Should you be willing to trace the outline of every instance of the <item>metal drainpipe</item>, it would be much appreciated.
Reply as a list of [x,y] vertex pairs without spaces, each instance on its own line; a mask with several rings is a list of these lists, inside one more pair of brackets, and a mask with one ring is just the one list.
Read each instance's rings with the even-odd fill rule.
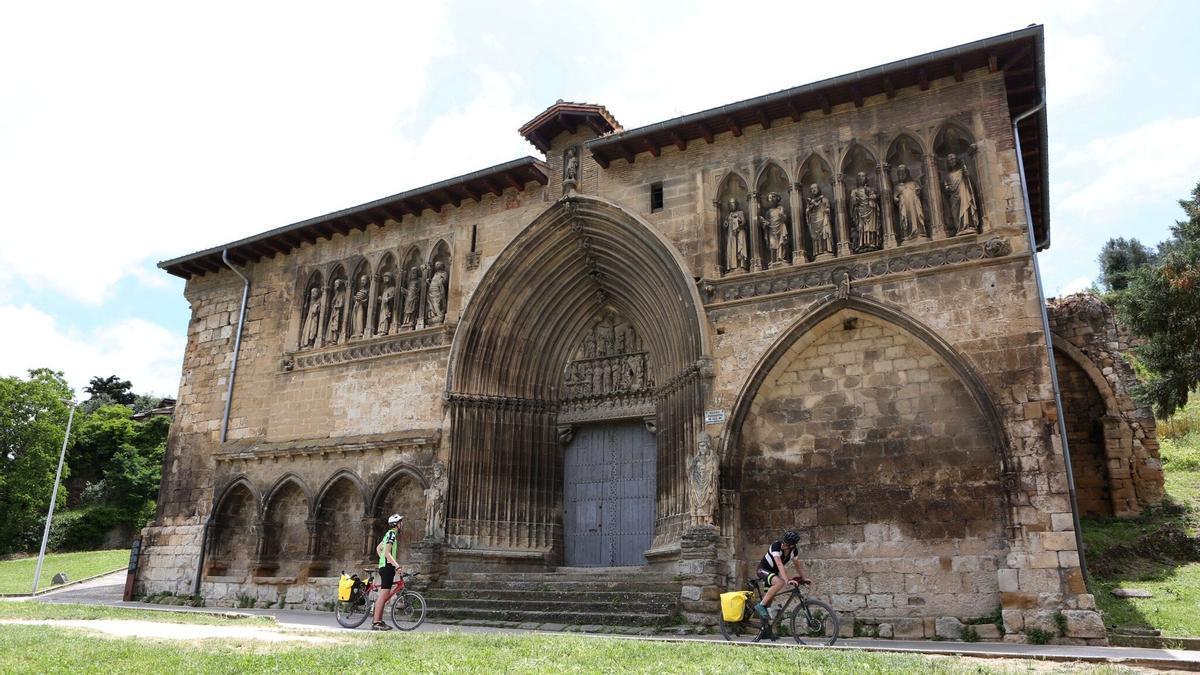
[[1056,413],[1074,528],[1075,539],[1080,569],[1087,589],[1091,593],[1091,580],[1087,569],[1077,503],[1076,488],[1072,468],[1061,395],[1045,298],[1038,259],[1037,249],[1020,140],[1019,123],[1045,107],[1045,93],[1043,87],[1038,105],[1016,117],[1012,125],[1030,249],[1039,301],[1042,325],[1056,409]]
[[235,335],[235,340],[228,379],[227,392],[221,426],[220,440],[222,444],[226,442],[233,390],[240,350],[240,342],[245,319],[250,283],[249,279],[233,266],[228,257],[228,249],[224,249],[222,253],[222,260],[226,265],[230,269],[242,279],[244,283],[238,325]]
[[[240,352],[240,344],[246,313],[250,283],[248,278],[232,265],[228,258],[228,248],[222,251],[222,260],[226,266],[241,278],[244,283],[238,323],[228,379],[227,391],[221,426],[220,440],[222,444],[226,441],[237,365]],[[211,511],[206,519],[202,533],[202,538],[193,588],[193,595],[198,595],[200,590],[209,532],[213,519]]]

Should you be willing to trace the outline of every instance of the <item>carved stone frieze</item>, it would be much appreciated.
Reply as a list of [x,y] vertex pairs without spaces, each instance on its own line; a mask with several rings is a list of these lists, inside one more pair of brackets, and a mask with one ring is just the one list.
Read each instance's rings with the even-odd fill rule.
[[701,281],[699,288],[706,304],[722,303],[788,292],[842,285],[842,280],[833,278],[836,271],[847,270],[849,281],[858,281],[916,270],[929,269],[986,258],[995,258],[1011,255],[1011,246],[1006,240],[996,237],[985,243],[976,241],[946,248],[908,252],[903,249],[894,249],[894,255],[868,259],[848,258],[840,260],[837,266],[816,267],[812,266],[764,273],[759,278],[749,277]]
[[286,354],[281,360],[280,368],[284,371],[296,371],[335,365],[397,354],[435,349],[449,348],[453,339],[454,325],[447,325],[426,329],[406,332],[396,335],[376,337],[354,342],[349,345],[336,345],[313,351],[308,350]]
[[255,462],[306,457],[342,456],[373,451],[385,452],[421,450],[433,450],[439,445],[442,431],[435,429],[428,429],[415,432],[379,434],[333,438],[321,438],[279,442],[237,441],[229,449],[214,454],[214,459],[220,463],[247,461]]

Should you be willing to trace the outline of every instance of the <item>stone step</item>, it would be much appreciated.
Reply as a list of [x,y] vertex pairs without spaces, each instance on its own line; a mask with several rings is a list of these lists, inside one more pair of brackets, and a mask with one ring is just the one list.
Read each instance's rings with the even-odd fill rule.
[[536,579],[502,579],[495,575],[474,579],[465,579],[457,576],[444,579],[439,585],[442,589],[459,590],[494,590],[578,592],[646,592],[679,593],[680,586],[677,582],[661,581],[647,581],[632,579],[610,580],[580,580],[572,578],[554,577],[542,580]]
[[440,619],[473,620],[490,622],[495,621],[508,621],[535,624],[647,626],[666,625],[672,621],[672,615],[663,613],[581,611],[559,610],[505,610],[481,608],[462,605],[450,607],[438,607],[430,603],[428,620],[435,623]]
[[659,614],[668,616],[674,611],[676,604],[673,598],[669,600],[650,600],[635,596],[620,602],[609,600],[562,600],[524,597],[515,599],[484,599],[478,598],[464,599],[439,597],[435,594],[425,594],[427,605],[431,610],[456,610],[461,608],[482,609],[501,611],[513,611],[525,613],[549,612],[560,613],[564,612],[581,613],[636,613]]
[[674,603],[679,600],[679,591],[665,592],[567,591],[551,590],[535,591],[488,588],[478,589],[430,589],[424,593],[428,599],[457,600],[485,599],[498,600],[563,601],[582,602],[598,602],[612,604],[627,602],[635,599],[639,602]]

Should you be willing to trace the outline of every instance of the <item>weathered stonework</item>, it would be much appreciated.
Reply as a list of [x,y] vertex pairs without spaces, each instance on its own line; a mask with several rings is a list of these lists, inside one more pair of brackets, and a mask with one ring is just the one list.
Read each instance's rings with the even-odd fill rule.
[[[402,562],[434,580],[475,570],[534,572],[564,565],[566,538],[596,535],[597,552],[634,554],[680,583],[680,610],[698,623],[715,617],[717,594],[749,577],[767,545],[789,527],[803,531],[801,554],[848,631],[857,623],[898,638],[935,636],[938,627],[991,614],[999,606],[1012,635],[1058,610],[1073,610],[1079,639],[1095,640],[1092,599],[1082,584],[1026,227],[1045,232],[1045,222],[1027,223],[1014,146],[1008,75],[976,44],[980,59],[965,69],[937,60],[880,88],[834,102],[797,90],[788,107],[677,125],[666,143],[652,142],[657,127],[625,132],[600,105],[557,103],[521,130],[547,160],[524,160],[294,226],[294,240],[238,253],[251,284],[226,443],[220,427],[242,284],[206,251],[163,264],[187,280],[193,315],[156,524],[149,528],[140,588],[190,591],[204,544],[201,592],[229,604],[240,595],[302,607],[329,601],[338,571],[371,564],[383,517],[397,510],[407,515]],[[605,436],[577,430],[619,428],[630,447],[651,447],[653,477],[631,476],[616,447],[580,447]],[[1038,40],[1036,50],[1012,48],[1013,64],[1040,52],[1040,28],[1011,40]],[[444,505],[444,524],[426,528],[427,498]],[[613,497],[651,480],[645,503]],[[604,494],[581,492],[572,471],[585,471]],[[716,455],[719,489],[710,483],[702,442]],[[445,488],[430,489],[435,461],[445,467]],[[1153,501],[1153,490],[1143,490],[1129,509]],[[1130,470],[1151,477],[1153,461]]]

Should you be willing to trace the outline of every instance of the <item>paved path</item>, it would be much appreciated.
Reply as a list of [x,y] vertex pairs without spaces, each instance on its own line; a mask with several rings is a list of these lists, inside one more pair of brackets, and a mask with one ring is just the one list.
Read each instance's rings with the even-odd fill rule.
[[[956,655],[989,658],[1019,658],[1061,661],[1106,662],[1200,672],[1200,652],[1145,648],[1032,645],[991,642],[976,643],[858,639],[842,639],[831,649],[859,649],[877,651]],[[36,600],[41,602],[94,604],[164,611],[194,611],[209,612],[213,610],[120,601],[126,573],[122,571],[74,586],[38,596]],[[235,612],[274,617],[282,627],[309,630],[346,630],[337,625],[331,613],[280,609],[239,609]],[[535,632],[521,629],[439,624],[427,621],[417,630],[424,632],[449,632],[503,634],[522,634]],[[628,639],[667,641],[707,641],[725,644],[720,635],[654,636],[618,636],[599,634],[578,634],[590,637],[620,637]],[[769,648],[786,648],[796,646],[789,639],[758,646]],[[748,640],[734,644],[751,646]],[[367,630],[367,624],[357,630]]]

